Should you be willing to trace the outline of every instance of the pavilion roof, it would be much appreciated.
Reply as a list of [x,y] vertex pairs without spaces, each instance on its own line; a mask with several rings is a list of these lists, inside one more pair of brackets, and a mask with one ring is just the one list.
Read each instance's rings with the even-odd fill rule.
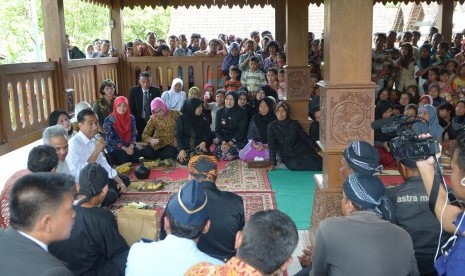
[[[193,6],[199,7],[202,6],[216,6],[220,7],[227,6],[231,7],[234,6],[259,6],[263,7],[266,5],[270,5],[274,7],[276,2],[285,0],[119,0],[123,8],[133,8],[137,6],[154,8],[158,6],[165,8],[171,6],[176,8],[182,6],[188,7]],[[410,2],[418,3],[423,2],[429,4],[432,2],[437,2],[441,4],[442,0],[435,1],[431,0],[373,0],[374,3],[380,2],[384,4],[389,2],[395,4],[404,2],[406,4]],[[100,5],[111,6],[112,0],[84,0],[82,1]],[[324,3],[324,0],[309,0],[310,3],[319,5]],[[459,0],[455,2],[463,4],[465,0]]]

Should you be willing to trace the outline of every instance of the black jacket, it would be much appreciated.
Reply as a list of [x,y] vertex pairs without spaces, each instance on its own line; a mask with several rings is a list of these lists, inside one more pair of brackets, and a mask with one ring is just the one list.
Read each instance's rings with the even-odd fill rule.
[[[210,228],[207,234],[202,234],[197,245],[200,250],[212,257],[216,258],[225,262],[236,254],[235,248],[234,250],[236,233],[244,228],[245,220],[245,214],[243,200],[240,196],[234,193],[219,190],[213,182],[204,181],[200,183],[206,192],[208,199],[207,205],[210,212]],[[167,234],[162,222],[160,233],[160,240],[164,239]],[[163,221],[165,216],[165,211],[162,216],[161,221]]]
[[221,141],[234,141],[238,143],[247,143],[247,138],[246,140],[248,122],[247,119],[247,113],[245,109],[241,108],[236,105],[232,108],[223,107],[217,111],[216,117],[215,130],[216,137]]
[[[141,117],[143,106],[143,91],[141,85],[132,87],[129,93],[129,98],[128,100],[131,114],[135,117],[136,121],[137,122]],[[157,97],[161,97],[162,92],[159,88],[154,86],[150,86],[149,91],[149,106],[150,106],[150,102],[155,98]],[[146,113],[145,120],[148,121],[150,117],[151,113],[150,107],[149,109],[144,112]]]
[[270,163],[275,166],[276,162],[276,156],[278,152],[280,157],[284,163],[300,155],[317,155],[310,138],[299,123],[295,120],[287,119],[283,121],[274,121],[269,124],[267,133],[269,153],[270,155]]
[[[193,128],[192,130],[191,123],[187,115],[183,114],[176,120],[176,141],[178,150],[185,150],[190,149],[192,134]],[[204,118],[200,127],[202,136],[195,136],[194,145],[196,148],[201,142],[205,142],[207,145],[207,149],[212,143],[212,135],[209,123]]]

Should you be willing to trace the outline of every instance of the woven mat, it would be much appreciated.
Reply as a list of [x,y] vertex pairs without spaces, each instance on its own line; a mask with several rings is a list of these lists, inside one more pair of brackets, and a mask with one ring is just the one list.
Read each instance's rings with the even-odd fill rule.
[[[113,204],[107,207],[110,211],[114,211],[132,202],[143,202],[152,205],[154,210],[157,210],[158,216],[160,219],[168,201],[173,194],[169,192],[147,192],[145,193],[137,193],[125,194]],[[252,214],[258,211],[272,209],[276,209],[276,204],[273,192],[270,191],[266,192],[255,192],[244,191],[240,192],[234,192],[243,198],[246,217],[247,220]]]
[[[265,191],[271,191],[270,185],[268,179],[265,169],[255,168],[248,168],[246,164],[239,160],[229,161],[231,162],[221,161],[218,164],[219,175],[216,183],[217,187],[221,190],[230,191],[256,191],[260,192]],[[185,184],[188,174],[187,167],[176,163],[175,165],[168,167],[159,167],[151,169],[151,172],[148,181],[155,182],[162,181],[168,184],[160,191],[169,192],[177,192],[182,184]],[[127,174],[133,181],[137,180],[134,174],[134,168]],[[129,190],[128,193],[140,192],[136,190]]]

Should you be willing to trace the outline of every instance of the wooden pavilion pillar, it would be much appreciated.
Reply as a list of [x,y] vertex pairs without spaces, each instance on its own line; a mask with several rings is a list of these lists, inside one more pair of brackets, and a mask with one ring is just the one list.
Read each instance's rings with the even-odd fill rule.
[[275,12],[275,40],[277,40],[281,45],[282,47],[286,40],[286,1],[284,0],[277,0],[275,3],[275,8],[274,6]]
[[127,87],[129,87],[127,76],[128,74],[128,66],[126,66],[125,50],[124,31],[124,23],[123,18],[121,0],[112,0],[110,11],[110,17],[111,39],[112,47],[117,48],[118,52],[119,61],[118,76],[119,83],[117,83],[118,93],[120,95],[128,96],[128,92]]
[[287,48],[287,62],[285,80],[287,85],[286,96],[291,108],[291,118],[297,120],[304,125],[308,124],[308,102],[310,95],[309,86],[310,88],[310,78],[309,80],[310,70],[308,64],[308,44],[307,40],[308,26],[308,10],[309,0],[302,1],[290,0],[286,0],[286,26],[287,34],[286,38]]
[[[370,125],[374,117],[375,84],[370,81],[373,10],[373,2],[364,0],[324,0],[325,23],[324,36],[325,41],[324,58],[324,81],[319,82],[320,90],[320,108],[321,112],[320,133],[320,144],[323,154],[323,174],[315,176],[316,186],[310,233],[310,241],[313,242],[319,222],[324,218],[342,215],[340,203],[342,196],[342,188],[339,170],[342,152],[348,143],[355,140],[363,140],[373,143],[373,132]],[[348,33],[352,39],[348,40]]]
[[450,42],[452,37],[453,18],[453,14],[455,5],[454,6],[455,1],[453,0],[442,0],[442,2],[438,3],[438,14],[437,23],[439,31],[443,36],[443,40],[446,41]]
[[44,37],[46,56],[46,60],[55,61],[58,63],[58,91],[55,91],[56,95],[53,95],[56,102],[55,108],[65,108],[66,96],[65,89],[70,87],[68,60],[68,52],[66,44],[66,38],[64,14],[63,0],[42,0],[42,10],[44,29]]

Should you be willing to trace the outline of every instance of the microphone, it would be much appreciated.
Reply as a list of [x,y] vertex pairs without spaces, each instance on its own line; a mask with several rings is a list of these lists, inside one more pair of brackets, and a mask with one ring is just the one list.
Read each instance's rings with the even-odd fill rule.
[[[101,138],[101,135],[98,133],[94,135],[94,138],[97,140]],[[106,154],[108,154],[107,149],[106,151],[106,147],[104,147],[102,151]]]

